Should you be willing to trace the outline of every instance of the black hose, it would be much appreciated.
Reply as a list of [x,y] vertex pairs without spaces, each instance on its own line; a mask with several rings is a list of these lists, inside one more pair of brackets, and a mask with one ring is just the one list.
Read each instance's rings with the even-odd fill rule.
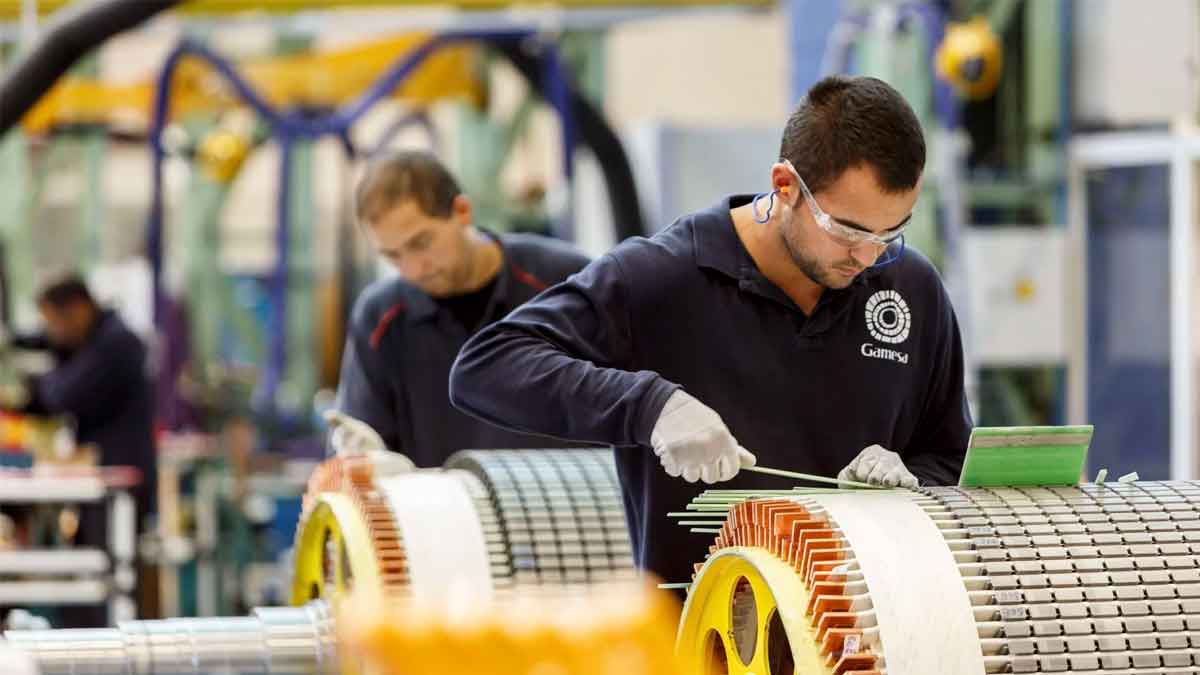
[[[603,171],[618,241],[635,236],[643,236],[647,233],[631,166],[619,138],[600,111],[572,85],[568,84],[571,112],[575,119],[578,132],[577,142],[589,148],[595,156]],[[498,42],[493,46],[502,54],[509,59],[531,86],[545,97],[546,93],[543,89],[543,59],[524,45],[510,42]]]
[[105,2],[77,3],[59,12],[36,46],[9,69],[0,83],[0,137],[10,130],[74,64],[97,46],[120,32],[136,27],[160,12],[179,4],[183,0],[109,0]]

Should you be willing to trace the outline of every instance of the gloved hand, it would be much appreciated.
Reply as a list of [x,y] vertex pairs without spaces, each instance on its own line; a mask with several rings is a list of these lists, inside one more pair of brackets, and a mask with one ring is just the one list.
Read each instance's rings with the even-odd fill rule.
[[329,409],[324,413],[324,417],[331,430],[330,442],[336,455],[364,454],[371,451],[387,451],[387,446],[379,435],[371,426],[336,409]]
[[755,456],[740,446],[716,412],[680,389],[675,391],[667,400],[651,433],[651,445],[668,475],[692,482],[701,480],[709,484],[732,479],[742,467],[754,466]]
[[838,480],[850,480],[891,487],[918,488],[918,480],[905,466],[899,454],[886,449],[879,445],[871,445],[860,452],[838,475]]

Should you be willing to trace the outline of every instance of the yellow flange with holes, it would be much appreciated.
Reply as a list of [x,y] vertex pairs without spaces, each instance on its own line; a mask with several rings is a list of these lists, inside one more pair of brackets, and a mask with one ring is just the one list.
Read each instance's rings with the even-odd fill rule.
[[685,672],[697,675],[825,675],[830,672],[819,655],[814,632],[805,619],[808,595],[801,580],[793,569],[763,549],[736,547],[720,550],[705,563],[690,588],[677,635],[676,652]]
[[325,599],[335,606],[338,600],[347,596],[352,589],[360,589],[365,593],[382,594],[382,585],[369,534],[363,516],[350,497],[336,493],[322,493],[307,518],[303,520],[295,551],[296,559],[291,599],[291,605],[300,605],[314,599]]

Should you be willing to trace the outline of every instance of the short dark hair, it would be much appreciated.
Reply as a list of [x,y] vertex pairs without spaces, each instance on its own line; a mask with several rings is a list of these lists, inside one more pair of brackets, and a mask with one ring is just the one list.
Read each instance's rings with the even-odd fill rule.
[[408,150],[389,153],[370,162],[356,189],[355,198],[356,215],[360,223],[371,223],[405,200],[414,200],[426,215],[443,218],[450,216],[454,198],[461,193],[458,183],[444,165],[431,152]]
[[780,155],[791,162],[812,192],[818,192],[837,180],[847,169],[865,164],[873,168],[881,188],[890,193],[909,190],[916,186],[925,165],[926,149],[921,125],[912,109],[899,92],[883,81],[872,77],[830,76],[816,83],[802,99],[788,121],[782,136]]
[[81,302],[95,308],[96,303],[88,287],[81,277],[77,275],[70,275],[53,281],[45,285],[39,292],[37,296],[37,304],[46,305],[61,309],[77,302]]

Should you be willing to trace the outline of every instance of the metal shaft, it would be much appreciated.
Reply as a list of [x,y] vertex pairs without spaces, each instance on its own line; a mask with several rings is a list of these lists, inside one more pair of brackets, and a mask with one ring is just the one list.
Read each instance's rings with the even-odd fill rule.
[[194,675],[241,675],[246,674],[335,675],[339,673],[332,616],[325,602],[315,601],[301,607],[257,608],[247,618],[191,618],[122,622],[114,629],[73,629],[7,632],[5,636],[9,646],[27,651],[35,659],[42,675]]

